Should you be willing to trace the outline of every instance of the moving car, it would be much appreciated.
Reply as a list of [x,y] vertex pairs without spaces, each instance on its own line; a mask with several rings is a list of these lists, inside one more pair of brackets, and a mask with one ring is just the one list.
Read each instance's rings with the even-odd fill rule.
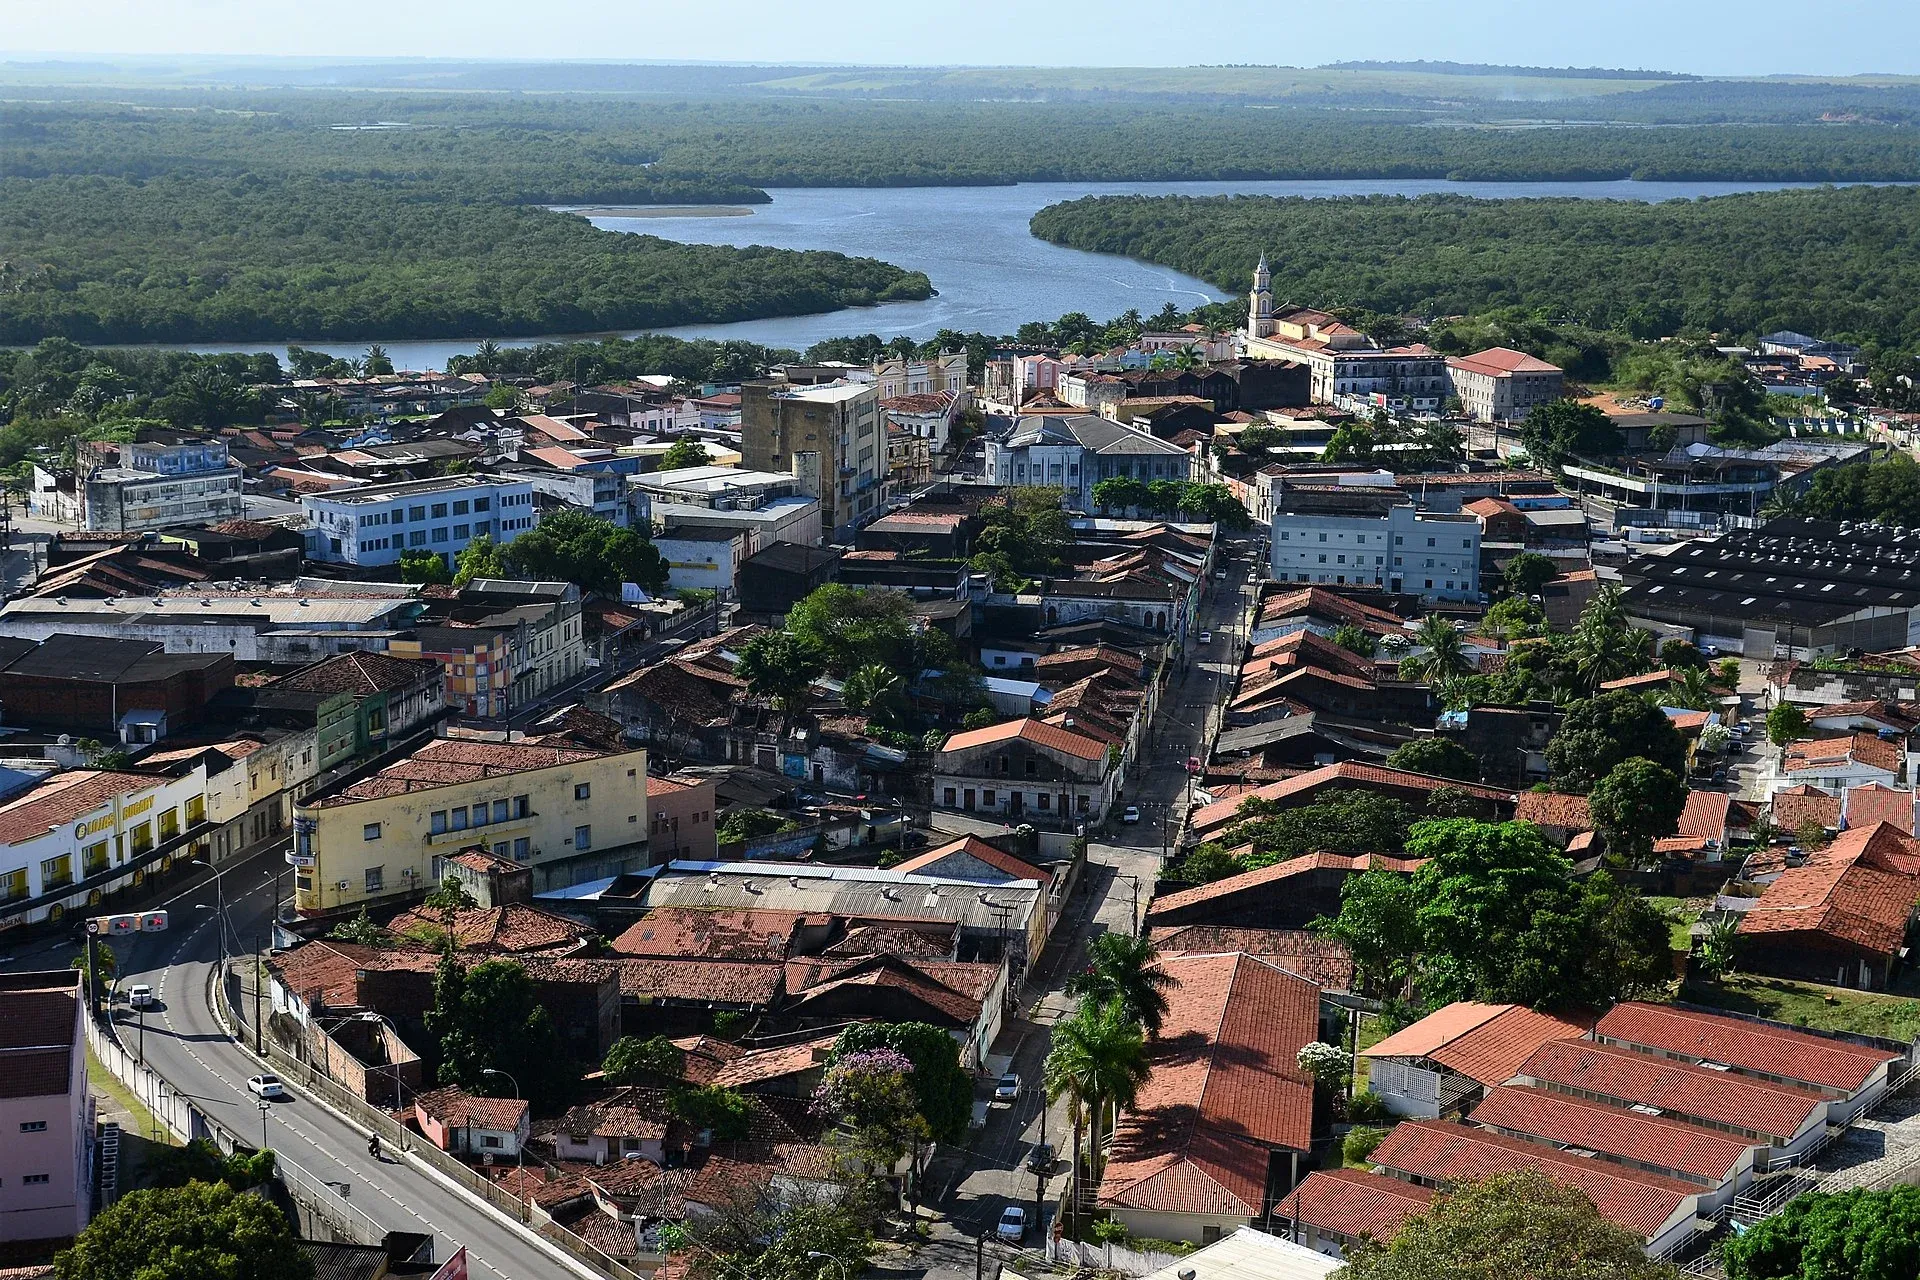
[[1008,1072],[999,1078],[995,1088],[995,1100],[1000,1101],[1012,1101],[1018,1098],[1020,1090],[1020,1080],[1016,1072]]
[[250,1077],[246,1084],[250,1092],[265,1100],[279,1100],[289,1098],[290,1095],[278,1077],[272,1074],[263,1074]]
[[128,990],[128,1003],[131,1008],[138,1009],[143,1009],[155,1006],[157,1001],[151,986],[144,984],[132,985]]
[[1203,630],[1198,633],[1197,637],[1199,645],[1211,645],[1213,638],[1213,633],[1209,630]]
[[1029,1171],[1037,1174],[1050,1172],[1055,1162],[1055,1153],[1052,1143],[1035,1143],[1029,1154],[1026,1166]]
[[1122,822],[1126,824],[1136,824],[1140,822],[1141,816],[1138,806],[1130,805],[1123,809]]
[[1009,1242],[1018,1243],[1024,1240],[1027,1221],[1024,1207],[1010,1205],[1005,1208],[996,1227],[998,1237]]

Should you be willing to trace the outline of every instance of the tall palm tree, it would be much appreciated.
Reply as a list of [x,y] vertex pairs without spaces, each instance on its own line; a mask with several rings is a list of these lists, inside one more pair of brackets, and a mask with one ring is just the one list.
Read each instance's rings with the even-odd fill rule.
[[491,376],[497,367],[501,350],[497,343],[489,338],[478,344],[469,364],[480,372]]
[[856,669],[843,684],[842,700],[848,709],[876,719],[891,719],[898,711],[903,691],[901,679],[893,669],[877,664],[869,664]]
[[[1099,1146],[1106,1109],[1122,1110],[1132,1105],[1149,1074],[1142,1028],[1115,1002],[1103,1004],[1084,1002],[1074,1015],[1054,1025],[1051,1046],[1042,1075],[1048,1101],[1067,1097],[1074,1128],[1074,1162],[1075,1186],[1072,1212],[1077,1216],[1082,1187],[1082,1172],[1091,1179],[1095,1167],[1094,1150]],[[1092,1142],[1085,1141],[1090,1126]]]
[[1673,704],[1695,710],[1711,710],[1715,696],[1707,671],[1703,668],[1689,667],[1679,672],[1669,695]]
[[1414,642],[1428,651],[1418,661],[1423,679],[1436,688],[1451,680],[1473,673],[1475,666],[1468,654],[1459,630],[1448,620],[1438,615],[1428,614],[1415,631]]
[[1089,967],[1069,979],[1065,990],[1090,1005],[1117,1005],[1126,1017],[1144,1028],[1147,1034],[1156,1036],[1169,1006],[1164,992],[1174,980],[1156,965],[1159,953],[1152,940],[1109,931],[1096,937],[1089,946]]

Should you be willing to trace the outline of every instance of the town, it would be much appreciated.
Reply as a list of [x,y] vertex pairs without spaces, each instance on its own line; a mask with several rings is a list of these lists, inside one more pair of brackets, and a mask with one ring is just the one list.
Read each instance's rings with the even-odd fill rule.
[[224,1188],[285,1204],[289,1250],[325,1276],[690,1277],[748,1255],[917,1275],[1329,1276],[1475,1194],[1591,1223],[1646,1264],[1723,1277],[1723,1245],[1826,1197],[1920,1182],[1920,977],[1906,963],[1920,915],[1920,531],[1876,517],[1865,494],[1906,481],[1917,414],[1876,403],[1859,348],[1788,331],[1716,349],[1785,415],[1771,444],[1717,443],[1710,414],[1600,388],[1516,348],[1450,355],[1278,297],[1262,257],[1235,328],[1188,322],[1092,351],[1025,343],[803,364],[699,384],[665,374],[594,383],[364,368],[259,384],[263,423],[138,430],[39,451],[8,498],[0,655],[0,1075],[9,1142],[0,1151],[0,1244],[89,1237],[143,1187],[205,1187],[211,1222]]

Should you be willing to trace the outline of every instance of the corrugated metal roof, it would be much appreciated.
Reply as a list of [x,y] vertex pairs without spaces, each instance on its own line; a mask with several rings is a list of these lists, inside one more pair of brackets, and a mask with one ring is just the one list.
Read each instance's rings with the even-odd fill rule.
[[1044,896],[1040,885],[1025,880],[990,886],[951,878],[856,867],[817,866],[809,864],[675,861],[654,878],[645,891],[642,904],[648,907],[689,907],[738,910],[767,909],[852,916],[953,921],[974,929],[1025,931]]

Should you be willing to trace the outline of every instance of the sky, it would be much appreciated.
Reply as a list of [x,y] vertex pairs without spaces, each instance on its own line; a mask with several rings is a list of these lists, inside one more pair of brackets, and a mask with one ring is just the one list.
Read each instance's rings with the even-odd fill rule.
[[1253,63],[1307,66],[1348,59],[1427,59],[1533,65],[1645,67],[1713,75],[1920,73],[1920,0],[1386,0],[1232,4],[1217,0],[964,0],[961,4],[911,0],[540,0],[15,0],[0,2],[0,50],[6,54],[190,54],[856,63],[1117,66]]

